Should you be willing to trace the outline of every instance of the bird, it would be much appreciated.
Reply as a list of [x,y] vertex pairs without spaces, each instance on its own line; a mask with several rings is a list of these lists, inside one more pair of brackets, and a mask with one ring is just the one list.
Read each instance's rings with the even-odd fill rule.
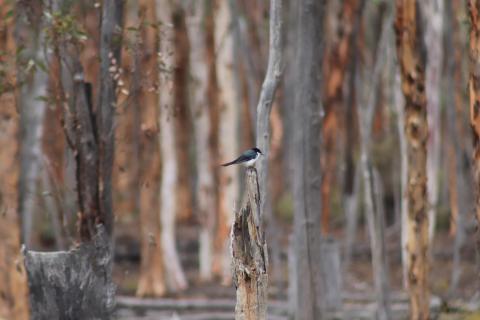
[[228,166],[236,164],[241,164],[245,166],[246,167],[252,167],[258,159],[263,154],[260,149],[259,149],[255,147],[244,152],[236,159],[230,162],[222,164],[222,166]]

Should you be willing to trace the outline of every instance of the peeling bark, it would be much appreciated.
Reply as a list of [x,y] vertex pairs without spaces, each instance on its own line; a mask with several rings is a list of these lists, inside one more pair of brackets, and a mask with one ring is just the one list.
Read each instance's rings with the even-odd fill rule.
[[410,296],[410,319],[429,319],[430,313],[429,307],[430,295],[428,281],[429,265],[428,204],[426,167],[428,131],[425,86],[425,66],[426,54],[420,20],[419,3],[414,0],[396,0],[397,14],[395,24],[397,51],[397,57],[400,65],[402,84],[402,90],[405,97],[405,131],[407,143],[408,171],[407,187],[408,207],[408,217],[407,221],[408,235],[407,245],[408,259],[408,288]]

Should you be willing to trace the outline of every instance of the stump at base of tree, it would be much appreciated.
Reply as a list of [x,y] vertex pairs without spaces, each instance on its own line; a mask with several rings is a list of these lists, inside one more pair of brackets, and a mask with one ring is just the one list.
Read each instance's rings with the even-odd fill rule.
[[267,302],[268,274],[267,275],[268,263],[267,248],[261,223],[260,198],[257,172],[255,168],[249,167],[246,173],[246,182],[245,195],[241,209],[235,213],[235,218],[231,232],[231,241],[232,269],[233,277],[236,288],[236,296],[235,319],[240,320],[266,319]]
[[30,251],[23,247],[22,252],[24,256],[30,292],[31,319],[110,319],[115,306],[115,294],[116,288],[111,277],[111,272],[113,257],[109,238],[103,225],[98,225],[96,234],[90,242],[84,243],[78,247],[69,251],[47,252],[40,252]]

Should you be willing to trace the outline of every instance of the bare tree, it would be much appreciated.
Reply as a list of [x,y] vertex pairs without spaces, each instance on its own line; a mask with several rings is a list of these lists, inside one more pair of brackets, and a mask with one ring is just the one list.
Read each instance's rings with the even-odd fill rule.
[[323,319],[323,290],[320,225],[321,199],[320,200],[321,173],[318,164],[320,154],[319,141],[321,123],[320,114],[320,97],[318,88],[320,87],[320,61],[322,61],[322,27],[324,12],[323,3],[313,0],[301,0],[299,9],[297,39],[297,52],[295,58],[296,68],[294,129],[293,146],[294,157],[293,162],[294,221],[294,245],[296,257],[295,264],[296,270],[295,320]]
[[48,75],[44,67],[47,63],[45,54],[45,33],[40,31],[44,28],[42,13],[44,8],[42,1],[32,2],[17,2],[16,31],[16,39],[18,47],[22,49],[17,60],[17,80],[20,86],[18,98],[18,104],[21,115],[20,119],[21,125],[20,133],[21,139],[20,157],[21,165],[19,186],[20,190],[19,195],[20,202],[19,207],[22,225],[22,230],[21,234],[22,242],[29,246],[32,246],[33,223],[34,215],[37,204],[38,189],[42,158],[42,148],[41,143],[46,105],[45,98],[47,94]]
[[[14,78],[16,72],[14,60],[3,56],[0,66],[5,73],[0,82],[0,145],[2,146],[0,154],[0,211],[2,215],[0,226],[0,273],[0,318],[25,320],[29,319],[28,290],[27,280],[25,276],[25,271],[22,265],[18,263],[20,250],[20,218],[18,214],[18,201],[19,159],[18,155],[19,147],[19,125],[20,121],[18,111],[16,107],[14,84],[9,80]],[[14,19],[8,19],[8,12],[14,8],[14,4],[3,0],[0,3],[0,29],[3,35],[0,39],[0,52],[16,52],[14,37]]]
[[205,280],[211,280],[213,276],[213,245],[216,216],[214,178],[212,152],[209,141],[212,128],[208,106],[208,84],[209,74],[206,41],[206,29],[207,31],[205,12],[206,1],[190,0],[186,5],[186,21],[190,43],[190,85],[191,99],[190,103],[193,120],[196,151],[196,165],[198,177],[197,196],[198,216],[202,225],[199,238],[199,249],[200,279]]
[[183,290],[187,287],[187,281],[177,253],[175,233],[175,219],[177,210],[176,205],[176,195],[178,179],[178,170],[176,152],[176,140],[174,116],[173,74],[175,62],[174,49],[174,31],[172,23],[173,5],[172,1],[168,0],[157,0],[156,7],[157,18],[161,22],[160,31],[160,42],[158,68],[159,70],[159,83],[160,97],[158,106],[160,115],[159,121],[160,125],[160,148],[162,160],[160,195],[159,199],[160,203],[161,237],[161,243],[163,251],[166,271],[169,275],[167,279],[167,285],[172,291]]
[[154,89],[158,80],[157,64],[158,41],[158,28],[149,25],[148,22],[156,21],[156,0],[143,0],[139,2],[137,45],[134,58],[133,88],[132,92],[134,107],[138,109],[139,133],[139,183],[140,197],[139,201],[141,240],[141,260],[139,280],[136,292],[137,296],[162,296],[166,293],[164,258],[160,239],[161,227],[159,212],[160,206],[158,199],[160,184],[160,163],[158,115],[159,111],[158,104],[158,93]]
[[428,20],[424,19],[424,26],[425,30],[424,34],[427,51],[426,78],[427,110],[427,118],[429,126],[429,140],[427,146],[427,172],[428,180],[427,184],[428,190],[429,208],[428,212],[429,218],[429,241],[432,242],[435,230],[436,220],[436,209],[438,201],[438,184],[441,150],[441,109],[440,100],[443,59],[443,27],[444,1],[440,0],[429,0],[420,2],[423,17],[428,17]]
[[425,49],[420,21],[419,3],[415,0],[396,0],[396,19],[395,23],[397,50],[397,57],[400,65],[402,84],[402,90],[405,97],[405,131],[407,143],[408,169],[407,187],[408,201],[408,214],[407,225],[408,231],[407,250],[408,288],[410,296],[411,311],[411,319],[429,319],[430,294],[428,284],[429,253],[428,218],[427,212],[428,208],[427,181],[426,169],[427,153],[428,126],[427,121],[425,85]]
[[[214,34],[216,58],[216,75],[218,86],[218,97],[219,119],[218,133],[219,137],[219,158],[220,162],[225,162],[238,156],[238,116],[239,108],[236,104],[237,100],[236,95],[235,78],[233,73],[234,59],[234,52],[233,33],[231,29],[232,21],[232,13],[228,1],[219,1],[217,9],[215,13],[215,27]],[[219,176],[218,222],[216,243],[215,250],[217,272],[221,275],[226,282],[230,281],[230,262],[228,246],[228,240],[229,230],[232,223],[232,210],[238,198],[239,192],[239,172],[236,166],[231,167],[220,171]]]

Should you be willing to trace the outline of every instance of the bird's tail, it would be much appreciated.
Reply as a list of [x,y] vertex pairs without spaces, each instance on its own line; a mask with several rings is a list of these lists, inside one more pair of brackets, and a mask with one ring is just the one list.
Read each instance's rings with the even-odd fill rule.
[[226,163],[220,165],[223,166],[226,167],[224,166],[229,166],[237,163],[237,160],[236,160]]

